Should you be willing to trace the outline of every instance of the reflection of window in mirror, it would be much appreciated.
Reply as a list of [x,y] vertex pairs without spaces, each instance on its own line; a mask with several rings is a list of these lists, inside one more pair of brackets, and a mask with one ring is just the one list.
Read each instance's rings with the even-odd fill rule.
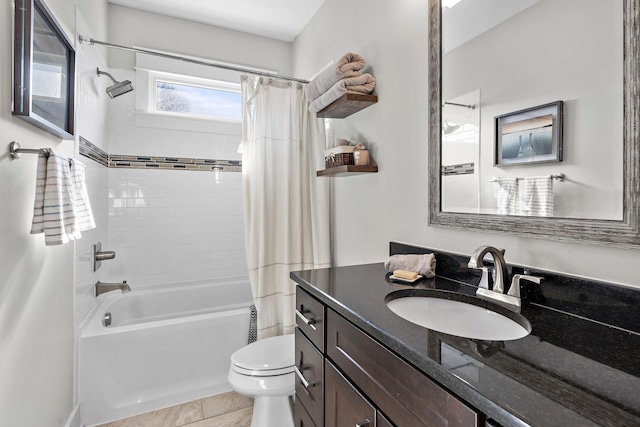
[[72,41],[61,28],[42,0],[15,0],[14,41],[13,104],[12,113],[28,122],[64,139],[73,139],[74,127],[74,89],[75,53]]
[[34,21],[33,54],[31,90],[32,95],[33,111],[41,117],[59,127],[64,128],[67,121],[67,96],[65,83],[68,73],[67,66],[68,62],[67,47],[51,27],[40,9],[37,7]]

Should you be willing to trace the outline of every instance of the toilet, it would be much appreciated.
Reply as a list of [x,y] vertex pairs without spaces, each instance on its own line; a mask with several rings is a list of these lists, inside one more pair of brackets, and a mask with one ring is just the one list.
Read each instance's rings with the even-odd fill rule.
[[251,427],[294,427],[290,397],[295,393],[294,352],[294,334],[263,339],[250,344],[238,350],[231,355],[231,363],[228,376],[229,383],[236,392],[254,398],[254,406]]

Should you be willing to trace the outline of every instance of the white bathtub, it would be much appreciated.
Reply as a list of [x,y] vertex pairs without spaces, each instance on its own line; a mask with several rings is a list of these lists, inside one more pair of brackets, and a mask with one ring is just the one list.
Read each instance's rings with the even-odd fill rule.
[[[79,340],[79,371],[78,375],[81,418],[83,425],[90,426],[190,401],[231,390],[227,380],[230,356],[236,350],[247,344],[252,300],[248,278],[180,284],[139,289],[132,283],[132,292],[124,294],[116,291],[99,296],[98,306],[82,328]],[[111,313],[112,323],[109,327],[103,326],[103,318],[106,312]]]

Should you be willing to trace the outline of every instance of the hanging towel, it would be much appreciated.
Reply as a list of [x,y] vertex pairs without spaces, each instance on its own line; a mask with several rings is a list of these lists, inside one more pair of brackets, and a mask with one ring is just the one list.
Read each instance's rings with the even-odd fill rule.
[[347,53],[336,63],[326,68],[322,71],[309,83],[305,89],[305,96],[310,103],[330,89],[334,84],[343,79],[353,77],[361,76],[360,70],[366,65],[366,61],[360,55],[353,53]]
[[388,258],[384,265],[386,271],[391,272],[398,270],[402,270],[411,271],[422,275],[427,278],[435,277],[436,259],[434,253],[426,254],[419,255],[415,254],[397,255],[393,255]]
[[38,159],[34,208],[34,214],[32,223],[31,234],[45,233],[45,245],[57,245],[81,238],[81,231],[95,227],[88,200],[84,178],[84,167],[73,167],[75,176],[72,172],[71,161],[66,157],[50,151],[48,155],[42,153]]
[[497,181],[498,188],[497,203],[497,214],[502,215],[515,215],[519,214],[519,189],[518,178],[498,178]]
[[85,178],[85,165],[78,160],[72,159],[71,161],[71,172],[74,197],[74,201],[73,205],[76,222],[77,231],[86,231],[96,227],[89,200]]
[[313,113],[320,111],[338,99],[345,93],[369,94],[375,89],[376,82],[375,78],[370,74],[365,73],[359,76],[343,79],[334,84],[330,89],[312,102],[309,107],[309,112]]
[[543,176],[541,177],[528,177],[524,179],[524,193],[522,211],[523,215],[538,216],[545,216],[543,217],[553,216],[554,205],[553,182],[551,176]]

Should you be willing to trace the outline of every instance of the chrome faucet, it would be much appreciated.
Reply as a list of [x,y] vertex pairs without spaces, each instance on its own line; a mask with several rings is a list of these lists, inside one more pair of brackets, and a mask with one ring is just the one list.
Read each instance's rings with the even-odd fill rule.
[[95,284],[95,289],[96,297],[102,294],[110,291],[119,289],[122,290],[122,293],[126,293],[132,291],[126,280],[121,283],[106,283],[98,281]]
[[[474,251],[468,263],[468,267],[482,270],[482,276],[476,292],[477,297],[489,300],[519,313],[521,311],[520,282],[521,279],[529,280],[539,284],[543,278],[522,274],[515,274],[507,291],[505,294],[505,283],[508,279],[509,275],[506,262],[504,258],[504,251],[491,246],[481,246]],[[489,268],[484,266],[483,259],[487,253],[491,254],[494,260],[495,280]]]

